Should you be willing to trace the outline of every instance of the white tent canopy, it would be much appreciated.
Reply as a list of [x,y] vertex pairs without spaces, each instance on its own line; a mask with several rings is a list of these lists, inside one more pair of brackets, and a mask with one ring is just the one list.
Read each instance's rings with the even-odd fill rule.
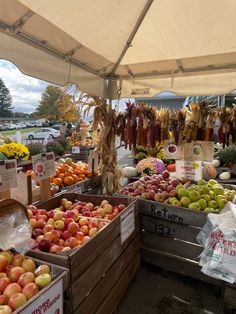
[[236,32],[235,23],[236,1],[230,0],[82,0],[0,0],[0,58],[9,60],[14,63],[26,74],[45,80],[62,85],[70,81],[76,83],[82,91],[101,96],[115,98],[119,96],[124,97],[151,97],[160,92],[167,91],[182,95],[205,95],[224,94],[236,88]]

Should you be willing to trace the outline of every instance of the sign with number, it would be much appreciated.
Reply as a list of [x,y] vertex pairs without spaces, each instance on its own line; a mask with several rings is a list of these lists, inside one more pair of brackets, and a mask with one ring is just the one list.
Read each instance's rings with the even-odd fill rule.
[[202,179],[202,172],[201,161],[191,161],[181,160],[177,160],[176,163],[176,174],[177,178],[181,179],[184,178],[194,181],[198,181],[198,180]]
[[39,181],[49,177],[55,175],[55,157],[53,152],[49,152],[51,153],[41,154],[39,154],[35,156],[32,156],[33,170],[35,174],[37,180]]
[[93,173],[92,172],[92,171],[97,172],[98,170],[98,152],[95,148],[95,150],[90,150],[88,161],[88,168],[89,172]]
[[72,153],[75,154],[79,154],[80,152],[80,147],[78,146],[73,146],[72,149]]
[[31,304],[29,301],[29,305],[24,308],[20,313],[23,314],[36,314],[40,313],[49,314],[53,313],[56,314],[62,314],[63,312],[63,280],[62,278],[59,280],[47,290],[42,294],[33,302]]
[[132,205],[123,212],[121,213],[120,218],[120,226],[121,240],[121,244],[123,244],[129,237],[133,232],[135,229],[135,214],[134,216],[135,210],[134,205]]
[[17,165],[16,160],[6,160],[0,162],[0,192],[8,190],[17,186]]

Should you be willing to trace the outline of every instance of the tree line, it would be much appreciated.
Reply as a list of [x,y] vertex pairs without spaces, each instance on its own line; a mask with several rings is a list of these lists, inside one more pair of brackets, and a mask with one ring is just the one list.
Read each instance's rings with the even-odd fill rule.
[[15,117],[24,118],[29,117],[37,119],[40,118],[44,118],[48,120],[64,122],[64,121],[73,123],[77,121],[79,116],[78,109],[76,105],[72,101],[72,96],[66,93],[60,88],[56,86],[52,85],[48,85],[45,90],[41,95],[41,99],[37,107],[35,112],[28,114],[20,112],[13,112],[12,102],[12,98],[9,90],[6,86],[3,80],[0,77],[0,117]]

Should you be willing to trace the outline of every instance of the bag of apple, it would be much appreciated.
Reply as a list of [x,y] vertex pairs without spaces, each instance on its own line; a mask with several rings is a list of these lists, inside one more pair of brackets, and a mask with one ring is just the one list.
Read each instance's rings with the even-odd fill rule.
[[232,284],[236,282],[236,215],[236,205],[229,202],[224,209],[220,214],[214,217],[215,224],[206,241],[204,247],[199,263],[202,267],[201,271],[205,274],[214,278],[218,279],[223,280]]
[[[9,212],[5,213],[1,213],[0,222],[0,231],[1,229],[0,238],[0,249],[6,251],[11,249],[15,249],[19,253],[24,254],[31,249],[31,245],[32,239],[31,241],[32,228],[25,213],[22,209],[21,204],[17,202],[15,202],[13,210],[9,210]],[[4,200],[0,202],[0,210],[5,207],[8,200]]]

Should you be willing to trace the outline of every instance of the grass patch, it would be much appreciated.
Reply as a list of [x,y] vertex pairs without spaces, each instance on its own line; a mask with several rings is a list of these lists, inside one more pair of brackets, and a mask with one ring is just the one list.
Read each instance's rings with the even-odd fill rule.
[[12,130],[0,131],[0,134],[5,135],[16,135],[16,131],[21,131],[21,133],[27,133],[35,131],[39,129],[38,127],[36,128],[27,128],[15,130]]

